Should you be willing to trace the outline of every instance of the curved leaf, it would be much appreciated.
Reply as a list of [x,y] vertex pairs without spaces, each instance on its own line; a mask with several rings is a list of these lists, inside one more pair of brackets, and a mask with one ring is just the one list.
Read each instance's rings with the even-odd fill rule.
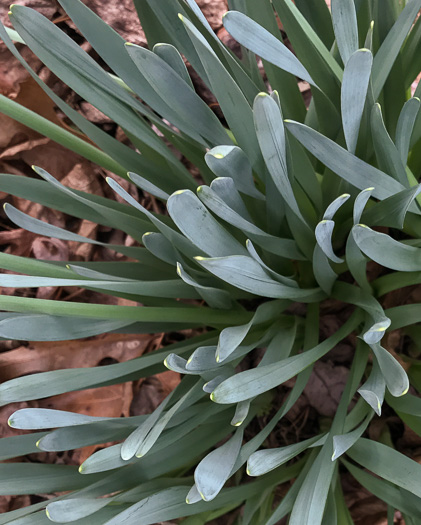
[[210,258],[196,257],[197,262],[213,274],[234,286],[260,296],[285,299],[298,299],[311,302],[319,300],[325,295],[318,289],[302,289],[286,286],[272,279],[260,265],[260,264],[250,257],[239,255],[228,257]]
[[421,248],[408,246],[392,239],[389,235],[377,232],[367,226],[359,224],[355,226],[352,231],[355,241],[363,253],[364,253],[371,259],[385,267],[404,272],[417,271],[421,270]]
[[212,501],[218,494],[229,477],[237,459],[241,447],[243,436],[243,430],[239,429],[230,440],[206,456],[198,465],[195,470],[194,475],[195,482],[197,489],[204,501]]
[[313,85],[315,84],[308,72],[296,57],[282,42],[253,20],[242,13],[237,11],[229,11],[223,15],[223,23],[225,28],[239,43],[259,56],[263,59],[292,74],[299,77]]

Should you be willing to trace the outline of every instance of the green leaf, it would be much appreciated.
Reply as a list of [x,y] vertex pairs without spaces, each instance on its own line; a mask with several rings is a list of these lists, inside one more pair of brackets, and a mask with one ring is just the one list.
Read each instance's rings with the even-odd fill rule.
[[398,397],[405,395],[409,389],[409,380],[405,371],[398,361],[385,349],[378,344],[370,344],[371,349],[375,355],[381,371],[384,377],[386,385],[389,391],[393,396]]
[[153,232],[148,232],[143,235],[142,239],[142,243],[149,252],[159,259],[171,265],[176,266],[178,257],[180,258],[176,250],[169,240],[162,234]]
[[153,52],[156,54],[168,64],[193,90],[194,88],[192,81],[182,57],[178,50],[173,45],[166,43],[158,43],[153,46]]
[[336,272],[332,269],[328,259],[321,247],[317,244],[314,249],[313,256],[313,270],[315,278],[317,282],[321,288],[326,294],[330,295],[331,291],[338,276],[337,276]]
[[324,93],[333,100],[336,100],[339,93],[339,83],[342,79],[342,69],[318,35],[300,12],[293,2],[289,0],[273,0],[273,6],[277,12],[294,50],[298,58],[310,73],[313,79]]
[[222,404],[227,404],[240,402],[251,398],[263,393],[283,383],[305,369],[324,355],[354,329],[359,320],[359,314],[355,314],[332,336],[310,350],[298,355],[293,356],[275,363],[238,373],[225,381],[214,390],[211,395],[212,401]]
[[205,39],[190,21],[182,16],[182,21],[197,52],[200,58],[209,80],[211,90],[216,97],[219,103],[230,128],[233,133],[238,144],[247,154],[252,165],[255,168],[261,165],[261,156],[258,146],[256,137],[253,131],[253,117],[251,108],[242,91],[229,73]]
[[267,265],[266,265],[257,252],[252,243],[249,239],[246,242],[246,246],[249,253],[252,258],[259,263],[262,268],[268,272],[270,276],[274,278],[277,281],[288,286],[294,287],[298,287],[297,281],[292,278],[284,276],[278,273],[273,270]]
[[283,312],[287,305],[284,301],[272,301],[261,304],[256,310],[256,312],[250,322],[244,325],[230,327],[223,329],[219,337],[216,353],[216,362],[221,362],[228,358],[240,345],[242,343],[252,327],[259,324],[264,323],[276,318],[279,314]]
[[109,504],[115,498],[100,498],[96,499],[92,498],[88,499],[83,498],[70,498],[65,500],[52,502],[47,505],[46,510],[47,517],[53,522],[64,523],[73,522],[91,515]]
[[333,436],[333,449],[332,462],[338,458],[345,453],[348,449],[354,445],[356,441],[360,438],[367,428],[373,416],[372,411],[361,424],[357,428],[352,431],[345,434],[337,435]]
[[363,221],[373,226],[386,226],[399,229],[403,228],[406,216],[406,214],[411,206],[411,212],[418,211],[412,204],[421,191],[421,184],[407,189],[403,190],[380,202],[370,209],[365,211],[362,217]]
[[333,26],[337,44],[343,63],[347,66],[348,61],[353,53],[358,50],[359,46],[358,39],[358,29],[356,11],[354,0],[332,0],[331,7]]
[[150,451],[157,441],[160,436],[176,413],[178,412],[183,405],[188,406],[193,404],[199,398],[203,395],[201,387],[204,382],[200,381],[174,404],[171,408],[161,415],[158,421],[154,425],[144,439],[140,443],[136,453],[136,458],[142,458]]
[[294,483],[268,520],[264,522],[264,525],[277,525],[279,522],[279,520],[286,516],[291,510],[301,487],[313,463],[316,452],[315,450],[314,453],[310,454],[308,458]]
[[402,68],[405,73],[405,87],[408,88],[416,78],[421,68],[420,65],[420,54],[419,52],[421,48],[421,23],[419,17],[418,17],[409,34],[401,51],[402,63]]
[[235,433],[233,437],[223,445],[210,453],[199,463],[195,470],[194,475],[195,483],[198,491],[204,501],[211,501],[216,497],[229,477],[236,461],[241,447],[243,436],[243,429],[239,429]]
[[[135,113],[132,107],[154,119],[153,113],[129,94],[125,89],[120,87],[104,70],[71,39],[43,16],[31,9],[21,6],[13,5],[12,14],[13,23],[28,45],[45,64],[60,78],[84,98],[106,114],[125,129],[157,151],[175,166],[179,163],[165,145]],[[58,43],[54,47],[50,45],[51,40]]]
[[389,395],[387,395],[387,401],[390,406],[396,411],[402,413],[419,417],[421,416],[421,399],[409,393],[404,396],[398,397],[392,397]]
[[[296,257],[301,258],[302,256],[294,241],[290,239],[282,239],[269,234],[258,227],[231,208],[210,188],[206,186],[200,186],[197,191],[200,200],[215,214],[229,224],[239,229],[247,235],[257,243],[268,251],[290,258]],[[204,221],[205,214],[203,212],[202,216]],[[232,252],[224,255],[231,255]]]
[[140,500],[139,502],[131,506],[107,522],[108,525],[113,525],[122,524],[133,525],[139,522],[139,513],[142,517],[142,521],[144,525],[150,525],[170,519],[174,516],[179,517],[186,506],[185,499],[185,495],[187,491],[187,487],[183,486],[173,487],[158,492]]
[[223,15],[223,23],[226,30],[242,45],[265,60],[290,73],[308,82],[314,86],[315,84],[310,75],[293,53],[277,38],[268,31],[246,15],[237,11],[229,11]]
[[53,452],[65,451],[86,446],[95,445],[111,441],[124,439],[134,428],[138,424],[148,416],[142,416],[124,422],[119,417],[115,420],[109,419],[107,421],[90,423],[68,427],[63,427],[48,433],[42,437],[37,442],[37,449],[42,451]]
[[248,415],[250,408],[251,401],[250,400],[246,400],[237,404],[236,408],[235,413],[230,423],[233,426],[237,427],[242,425],[246,419]]
[[217,177],[232,178],[238,191],[255,198],[261,200],[265,199],[262,193],[258,191],[254,184],[251,164],[245,153],[238,146],[217,146],[206,153],[205,160],[208,166],[214,173]]
[[[73,216],[85,219],[114,228],[122,229],[139,240],[142,233],[153,228],[149,222],[138,216],[138,212],[127,206],[103,197],[92,195],[67,188],[72,195],[66,194],[60,186],[34,179],[28,177],[25,181],[25,185],[21,184],[20,176],[0,174],[0,186],[3,191],[63,212]],[[75,195],[82,197],[79,201],[72,197]],[[105,208],[108,214],[101,213]],[[146,250],[140,250],[146,255]]]
[[[160,114],[169,120],[177,127],[188,134],[195,140],[197,132],[213,145],[220,144],[230,144],[231,141],[216,116],[207,105],[196,93],[166,62],[153,52],[133,44],[126,44],[127,51],[139,71],[143,75],[155,94],[160,97],[160,101],[154,105],[140,90],[139,95]],[[169,107],[172,111],[166,116]],[[177,116],[170,117],[173,111]]]
[[159,188],[149,181],[143,177],[134,173],[130,172],[128,174],[129,179],[137,186],[150,194],[163,200],[167,200],[169,198],[169,194]]
[[290,517],[290,525],[321,525],[331,482],[334,473],[335,463],[328,460],[332,453],[332,444],[330,439],[325,443],[311,467],[298,492]]
[[0,439],[0,460],[2,461],[39,452],[37,445],[38,441],[48,434],[45,432],[38,432],[25,435],[13,435],[13,436]]
[[389,176],[358,158],[353,155],[331,140],[309,127],[294,121],[286,121],[286,127],[304,146],[307,150],[343,179],[357,188],[362,190],[370,186],[374,187],[373,196],[378,199],[382,200],[396,193],[405,189],[403,185]]
[[170,401],[172,396],[168,395],[165,399],[143,423],[133,432],[128,436],[122,444],[120,454],[122,460],[127,461],[133,458],[136,454],[140,447],[147,437],[149,433],[157,422],[167,405]]
[[211,345],[213,346],[202,346],[197,348],[191,355],[188,359],[185,366],[187,370],[194,371],[199,371],[209,369],[214,369],[218,367],[215,356],[217,346]]
[[[361,122],[367,95],[373,59],[371,52],[366,49],[361,49],[352,54],[346,64],[343,77],[341,92],[341,106],[342,122],[347,148],[350,153],[355,154]],[[353,4],[353,0],[347,0],[346,4],[351,3]],[[335,2],[340,5],[340,1]]]
[[336,256],[333,250],[332,243],[332,238],[333,230],[335,225],[334,221],[330,220],[322,220],[316,227],[315,234],[317,242],[319,246],[323,252],[332,262],[340,263],[344,260]]
[[113,281],[69,279],[25,276],[19,275],[5,275],[0,277],[0,285],[18,288],[52,286],[74,286],[95,289],[102,292],[115,292],[117,295],[121,293],[156,297],[171,298],[197,298],[201,295],[195,294],[190,287],[178,280],[146,281],[137,281],[133,280],[123,281]]
[[287,462],[306,450],[320,439],[320,435],[316,436],[294,444],[283,447],[261,450],[254,453],[250,456],[247,462],[247,473],[251,476],[260,476],[271,471]]
[[327,207],[325,212],[323,215],[323,219],[328,220],[332,220],[334,216],[341,206],[350,198],[350,194],[346,193],[344,193],[338,197]]
[[22,212],[8,203],[5,203],[3,208],[8,218],[20,227],[32,232],[43,236],[56,238],[64,240],[93,244],[106,247],[134,258],[138,253],[138,248],[128,247],[121,245],[113,245],[104,243],[73,233],[30,216]]
[[[96,148],[92,148],[85,140],[79,140],[78,146],[74,145],[73,135],[36,114],[5,97],[2,101],[3,111],[14,118],[69,148],[115,173],[125,177],[127,170],[141,171],[153,176],[154,180],[161,180],[163,184],[168,185],[170,190],[174,192],[174,183],[166,176],[162,181],[162,168],[159,170],[157,165],[138,154],[127,146],[118,141],[89,121],[65,103],[38,77],[21,56],[6,34],[3,26],[0,23],[0,35],[16,59],[20,61],[32,77],[68,118],[100,148],[108,153],[112,159]],[[5,109],[5,104],[8,108],[11,104],[15,105],[9,111]],[[185,180],[185,185],[190,181]],[[152,120],[155,115],[151,114]],[[177,179],[180,173],[177,172]],[[63,133],[68,134],[63,137]]]
[[182,252],[190,256],[195,256],[198,249],[184,236],[178,233],[152,213],[142,206],[115,181],[108,177],[106,180],[110,187],[129,204],[148,217],[150,220],[163,235],[178,249]]
[[387,35],[374,58],[372,75],[373,81],[373,88],[374,100],[377,100],[393,66],[407,35],[410,30],[421,7],[421,0],[409,0],[395,23]]
[[16,314],[13,316],[0,321],[0,337],[7,339],[16,340],[16,339],[32,341],[59,341],[79,339],[109,332],[116,331],[132,324],[132,321],[114,320],[99,320],[60,316],[35,314],[31,315],[22,315]]
[[380,368],[378,360],[374,360],[371,372],[368,379],[358,390],[358,392],[371,408],[375,411],[378,416],[380,416],[385,394],[386,384],[384,376]]
[[360,438],[357,442],[347,453],[352,459],[362,465],[367,469],[382,478],[393,483],[415,495],[421,498],[421,491],[418,481],[421,475],[421,465],[393,449],[392,448],[377,442],[363,438]]
[[89,423],[93,422],[109,420],[111,418],[103,417],[97,417],[65,411],[39,408],[29,408],[15,411],[9,418],[8,423],[12,428],[30,430],[64,427]]
[[404,105],[399,116],[396,131],[396,135],[395,139],[396,147],[400,155],[403,165],[406,165],[415,123],[419,113],[420,107],[420,98],[414,97],[408,100]]
[[410,515],[421,520],[420,501],[416,500],[414,501],[415,496],[406,490],[400,489],[392,484],[377,477],[373,476],[351,464],[347,461],[343,460],[343,462],[354,478],[366,489],[380,499],[387,502],[403,512],[406,512]]
[[218,197],[237,213],[249,222],[253,222],[253,219],[248,210],[238,190],[234,181],[231,177],[218,177],[212,181],[210,188]]
[[311,4],[308,4],[306,0],[296,0],[296,5],[305,18],[320,37],[328,49],[330,49],[334,43],[334,35],[332,23],[331,13],[328,6],[324,0],[317,0]]
[[125,169],[108,155],[93,145],[45,118],[35,112],[0,94],[0,108],[2,113],[33,129],[56,142],[106,169],[108,169],[121,176],[125,175]]
[[277,189],[285,202],[298,217],[304,222],[304,219],[296,201],[288,175],[285,132],[281,112],[277,103],[268,95],[264,93],[260,93],[255,100],[253,110],[257,136],[262,153],[267,167]]
[[98,481],[100,477],[94,476],[90,479],[80,476],[78,472],[77,467],[64,465],[54,465],[31,463],[5,463],[1,465],[0,476],[0,495],[16,495],[31,494],[48,493],[73,490],[85,487],[93,482]]
[[246,250],[231,234],[216,221],[202,203],[191,191],[185,190],[181,190],[173,194],[168,200],[167,206],[170,215],[181,232],[196,246],[201,250],[211,256],[227,256],[236,253],[245,254]]
[[318,289],[302,289],[286,286],[272,279],[260,265],[260,264],[250,257],[240,255],[236,256],[210,258],[196,257],[197,262],[203,267],[221,279],[241,289],[260,296],[275,298],[308,301],[310,302],[319,300],[325,295]]
[[[215,332],[192,338],[187,341],[167,346],[164,350],[160,350],[133,360],[116,364],[92,368],[79,368],[51,371],[13,379],[0,385],[0,404],[4,405],[10,403],[42,398],[82,389],[134,380],[164,371],[163,360],[169,352],[190,353],[202,344],[216,344]],[[247,318],[243,318],[240,323],[247,321]],[[224,312],[224,318],[228,314]]]
[[373,142],[374,147],[378,164],[381,169],[391,175],[405,187],[408,187],[408,180],[405,169],[398,151],[387,131],[383,120],[381,108],[379,104],[375,104],[371,111],[371,126]]
[[362,214],[367,203],[370,198],[374,188],[366,188],[358,194],[355,200],[353,210],[353,219],[354,225],[360,223]]
[[400,271],[419,271],[421,268],[421,248],[409,246],[394,240],[389,235],[377,232],[362,224],[354,226],[352,233],[355,240],[360,249],[364,253],[371,259],[385,267]]
[[204,286],[200,284],[196,281],[185,271],[180,263],[177,263],[177,273],[184,282],[189,285],[194,287],[201,297],[207,302],[210,307],[214,308],[218,308],[227,309],[231,308],[232,304],[231,296],[227,291],[214,288],[208,286]]

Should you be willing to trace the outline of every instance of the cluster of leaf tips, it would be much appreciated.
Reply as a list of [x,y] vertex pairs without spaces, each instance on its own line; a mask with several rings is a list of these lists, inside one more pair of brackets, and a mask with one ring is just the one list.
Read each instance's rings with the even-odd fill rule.
[[[78,339],[107,332],[144,333],[207,327],[204,333],[132,361],[89,369],[56,370],[15,379],[0,385],[0,403],[7,404],[138,379],[168,368],[184,375],[180,384],[151,415],[123,418],[96,417],[44,409],[22,409],[11,415],[10,426],[39,432],[0,440],[0,458],[4,460],[39,451],[60,451],[111,441],[120,442],[94,453],[77,469],[68,466],[7,462],[0,466],[0,494],[68,493],[3,515],[0,523],[33,524],[76,522],[82,524],[151,524],[183,517],[183,525],[204,524],[245,504],[237,519],[239,525],[274,525],[288,515],[290,525],[353,524],[341,487],[341,474],[348,471],[360,484],[387,503],[390,524],[396,508],[403,513],[407,525],[421,523],[421,466],[386,444],[361,437],[386,402],[408,426],[421,436],[420,364],[414,358],[394,355],[380,344],[386,331],[399,329],[419,345],[421,305],[407,304],[383,310],[381,299],[386,293],[421,282],[421,186],[417,184],[421,171],[421,86],[411,97],[411,85],[421,69],[421,0],[332,0],[331,12],[323,0],[230,0],[223,26],[242,45],[240,62],[215,35],[194,0],[134,0],[151,51],[128,43],[78,0],[58,1],[113,74],[108,73],[56,26],[28,7],[11,6],[12,31],[0,26],[0,36],[40,86],[90,142],[0,95],[0,110],[108,170],[123,177],[166,204],[169,215],[151,213],[111,178],[107,181],[128,205],[65,187],[42,168],[33,168],[43,180],[0,174],[0,190],[127,233],[139,242],[139,247],[112,245],[88,239],[31,217],[7,204],[4,209],[11,222],[34,233],[65,240],[98,244],[129,257],[133,262],[52,263],[0,253],[0,267],[20,274],[1,274],[0,285],[10,287],[75,286],[137,301],[140,307],[65,302],[1,295],[0,338],[38,341]],[[304,441],[272,449],[265,448],[266,439],[303,393],[315,363],[352,333],[358,335],[348,379],[330,428]],[[120,126],[133,146],[121,144],[62,101],[26,64],[12,40],[25,44],[67,85]],[[319,342],[319,307],[328,299],[350,305],[350,317],[334,334]],[[282,406],[274,406],[268,424],[251,438],[247,426],[271,399],[272,390],[291,378],[297,378]],[[219,102],[228,130],[196,93],[182,56],[189,62]],[[238,372],[238,366],[256,348],[266,349],[258,366]],[[201,186],[173,153],[174,148],[199,169]],[[366,276],[369,259],[387,269],[373,282]],[[312,100],[306,109],[296,77],[311,85]],[[294,479],[286,495],[273,506],[276,486]],[[296,54],[284,45],[278,25],[280,19]],[[295,302],[306,304],[306,316],[293,314]],[[263,80],[256,56],[261,58],[267,82]]]

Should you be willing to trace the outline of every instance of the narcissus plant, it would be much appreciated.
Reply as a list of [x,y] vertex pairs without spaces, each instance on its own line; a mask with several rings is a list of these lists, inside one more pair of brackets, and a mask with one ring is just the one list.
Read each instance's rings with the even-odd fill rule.
[[[14,31],[0,27],[1,39],[80,132],[77,136],[1,95],[1,111],[112,172],[127,179],[162,203],[163,214],[148,211],[111,177],[107,183],[127,204],[68,188],[41,167],[34,167],[38,179],[0,174],[0,190],[127,233],[137,241],[137,246],[113,245],[89,239],[34,218],[7,204],[4,211],[12,223],[43,236],[97,244],[127,257],[132,262],[49,262],[0,253],[0,267],[16,273],[0,275],[0,285],[10,287],[72,286],[137,301],[138,306],[118,306],[1,295],[0,338],[52,342],[109,333],[172,332],[192,327],[197,335],[130,361],[93,368],[56,370],[13,379],[0,385],[1,405],[139,379],[169,369],[183,375],[179,385],[152,414],[125,418],[96,417],[46,409],[20,409],[10,417],[10,426],[37,432],[0,440],[0,459],[8,460],[38,451],[65,451],[88,445],[117,442],[91,455],[80,467],[7,461],[0,468],[0,494],[59,493],[50,499],[3,515],[0,523],[31,524],[58,523],[147,525],[182,518],[185,525],[201,525],[241,507],[236,519],[239,525],[274,525],[289,515],[289,525],[353,524],[340,483],[348,475],[388,505],[390,524],[397,508],[408,525],[421,523],[421,465],[395,449],[393,436],[377,441],[370,438],[369,427],[386,409],[421,436],[420,304],[400,304],[384,309],[385,294],[421,283],[421,143],[420,88],[410,89],[421,68],[421,0],[331,0],[331,11],[323,0],[232,0],[222,23],[241,47],[241,61],[216,36],[194,0],[134,0],[150,49],[128,44],[79,0],[58,1],[107,66],[105,70],[54,24],[28,7],[12,6],[10,16]],[[303,393],[315,365],[345,340],[352,346],[348,377],[333,418],[320,420],[307,439],[270,446],[268,440]],[[28,66],[11,40],[26,44],[54,74],[123,129],[130,145],[117,141],[62,101]],[[225,118],[221,122],[195,90],[183,56],[214,95]],[[326,311],[338,312],[338,328],[326,335],[319,329]],[[386,339],[391,330],[400,330],[402,345],[392,349]],[[306,108],[297,79],[311,90],[311,102]],[[198,175],[191,175],[179,157],[195,165]],[[289,380],[286,397],[278,388]],[[284,44],[280,24],[293,49]]]

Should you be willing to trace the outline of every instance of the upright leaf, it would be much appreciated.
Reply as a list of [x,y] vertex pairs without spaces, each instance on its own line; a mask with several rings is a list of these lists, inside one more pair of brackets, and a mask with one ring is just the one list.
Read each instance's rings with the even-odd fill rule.
[[354,52],[359,48],[358,37],[358,31],[357,18],[354,0],[332,0],[331,4],[331,8],[334,32],[339,51],[343,62],[346,66],[349,59]]
[[[352,54],[346,62],[342,83],[341,94],[341,105],[342,123],[348,150],[350,153],[355,154],[361,121],[364,109],[372,66],[373,57],[370,51],[365,49],[361,49]],[[352,5],[354,0],[349,0]],[[335,3],[340,3],[340,0]]]

